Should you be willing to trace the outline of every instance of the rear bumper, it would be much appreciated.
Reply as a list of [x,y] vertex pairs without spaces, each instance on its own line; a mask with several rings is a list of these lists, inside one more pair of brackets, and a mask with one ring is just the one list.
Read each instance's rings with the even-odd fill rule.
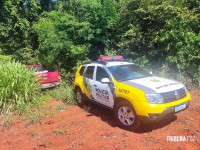
[[41,84],[41,89],[45,89],[54,87],[60,85],[60,82],[53,82],[49,83],[45,83]]
[[190,100],[186,102],[185,101],[186,107],[186,108],[181,110],[177,112],[175,111],[175,107],[177,106],[167,108],[161,113],[157,113],[153,114],[152,112],[152,114],[148,114],[148,116],[140,116],[139,114],[138,119],[142,121],[142,123],[147,124],[145,123],[157,122],[161,120],[165,119],[174,115],[175,114],[180,112],[188,108],[190,104]]

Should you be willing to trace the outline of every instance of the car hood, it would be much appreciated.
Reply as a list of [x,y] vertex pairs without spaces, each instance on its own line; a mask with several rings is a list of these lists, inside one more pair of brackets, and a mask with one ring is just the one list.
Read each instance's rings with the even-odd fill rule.
[[126,81],[123,81],[122,83],[132,86],[141,90],[145,92],[146,93],[163,93],[176,90],[184,87],[184,85],[176,81],[171,80],[159,77],[153,76],[152,77],[148,77],[139,79],[135,79]]

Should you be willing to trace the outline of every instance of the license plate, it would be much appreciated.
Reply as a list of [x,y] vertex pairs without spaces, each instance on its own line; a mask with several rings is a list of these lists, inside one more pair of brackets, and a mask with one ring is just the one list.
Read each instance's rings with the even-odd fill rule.
[[175,107],[175,112],[181,111],[182,110],[186,108],[186,103],[179,105]]
[[57,82],[52,83],[42,84],[42,89],[47,88],[53,87],[57,85],[59,85],[59,83]]

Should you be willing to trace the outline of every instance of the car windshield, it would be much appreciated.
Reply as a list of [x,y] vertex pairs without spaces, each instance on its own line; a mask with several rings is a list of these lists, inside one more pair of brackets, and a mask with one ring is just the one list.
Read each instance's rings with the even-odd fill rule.
[[107,67],[108,69],[117,81],[124,81],[128,80],[137,79],[147,77],[153,76],[150,73],[138,66],[133,64],[129,64],[127,65],[123,65],[113,66]]

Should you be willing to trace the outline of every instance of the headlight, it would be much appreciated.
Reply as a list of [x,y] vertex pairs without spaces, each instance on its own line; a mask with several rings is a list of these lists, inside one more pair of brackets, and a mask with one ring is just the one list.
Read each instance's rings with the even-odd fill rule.
[[145,94],[146,97],[149,103],[154,104],[160,104],[164,102],[164,101],[163,97],[159,94],[157,93],[153,93],[155,94]]

